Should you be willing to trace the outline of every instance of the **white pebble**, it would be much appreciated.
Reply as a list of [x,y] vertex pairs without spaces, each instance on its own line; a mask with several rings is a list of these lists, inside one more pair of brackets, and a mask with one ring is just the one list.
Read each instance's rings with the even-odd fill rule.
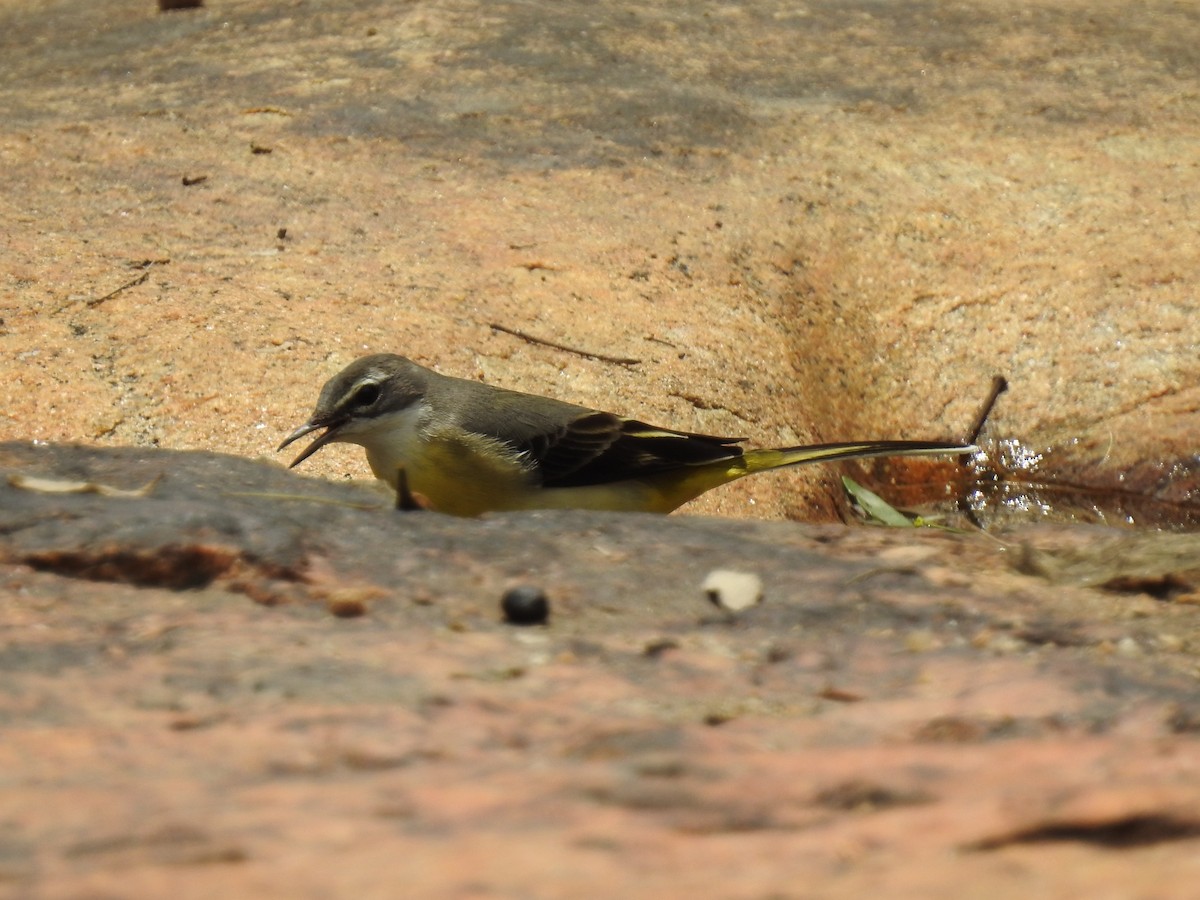
[[720,608],[733,612],[737,612],[758,604],[762,598],[762,581],[757,575],[730,570],[718,569],[709,573],[704,582],[702,588],[710,601]]

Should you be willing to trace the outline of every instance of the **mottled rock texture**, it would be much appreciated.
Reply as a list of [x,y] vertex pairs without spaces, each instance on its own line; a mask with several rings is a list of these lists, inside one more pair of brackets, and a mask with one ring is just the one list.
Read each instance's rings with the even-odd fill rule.
[[[1188,897],[1200,880],[1197,546],[1194,536],[1019,526],[984,536],[792,524],[841,516],[835,470],[816,468],[746,480],[703,498],[687,510],[725,518],[540,514],[465,521],[394,512],[374,490],[289,475],[263,457],[308,413],[323,380],[363,352],[397,351],[440,370],[764,445],[875,437],[961,437],[995,372],[1012,382],[988,429],[992,458],[1027,450],[1067,482],[1133,487],[1165,504],[1195,505],[1200,395],[1195,273],[1200,270],[1200,14],[1174,0],[672,3],[209,0],[203,8],[160,12],[153,0],[0,2],[0,593],[0,895],[19,897]],[[700,586],[715,567],[759,575],[763,602],[734,616],[712,606]],[[547,626],[504,625],[499,597],[520,583],[543,588],[552,606]],[[360,451],[332,447],[305,464],[308,476],[365,477]],[[144,496],[46,493],[35,477],[146,491]],[[886,488],[909,469],[871,470]]]

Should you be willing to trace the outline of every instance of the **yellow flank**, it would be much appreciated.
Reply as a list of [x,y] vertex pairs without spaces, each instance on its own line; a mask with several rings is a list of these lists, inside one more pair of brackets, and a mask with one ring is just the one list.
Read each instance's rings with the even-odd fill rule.
[[[489,511],[545,509],[581,509],[667,513],[714,488],[751,474],[832,456],[845,456],[846,450],[833,451],[802,448],[779,450],[749,450],[743,456],[701,465],[680,467],[643,478],[580,487],[542,488],[533,484],[528,471],[509,455],[475,445],[491,441],[485,437],[473,435],[468,443],[461,432],[452,437],[444,434],[425,437],[420,451],[399,456],[393,453],[380,454],[368,447],[368,459],[375,475],[396,488],[398,468],[404,467],[410,492],[426,499],[435,510],[457,516],[477,516]],[[385,446],[398,450],[396,442],[384,441]]]
[[542,488],[532,483],[529,472],[510,456],[484,452],[460,439],[432,437],[423,441],[421,451],[400,459],[392,453],[378,454],[368,447],[368,460],[375,475],[395,488],[399,468],[404,467],[409,491],[427,500],[434,510],[458,516],[477,516],[489,511],[574,508],[613,511],[638,511],[667,513],[711,489],[755,471],[789,464],[783,461],[748,469],[744,457],[661,472],[647,478],[576,487]]
[[366,447],[369,463],[375,475],[396,488],[399,468],[404,467],[409,491],[426,499],[436,511],[461,516],[476,516],[490,510],[531,508],[521,502],[523,497],[537,494],[537,489],[531,485],[528,472],[510,454],[482,446],[491,441],[483,436],[471,435],[472,441],[464,441],[465,432],[456,436],[434,435],[421,439],[419,452],[405,452],[392,441],[382,441],[382,445],[395,452],[378,453],[373,446]]

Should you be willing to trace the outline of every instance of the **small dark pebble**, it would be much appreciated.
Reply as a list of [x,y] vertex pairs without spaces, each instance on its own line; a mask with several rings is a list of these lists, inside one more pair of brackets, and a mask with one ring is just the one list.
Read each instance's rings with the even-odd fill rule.
[[516,625],[532,625],[545,623],[549,615],[549,602],[543,590],[535,586],[521,585],[507,590],[502,597],[501,604],[505,622]]

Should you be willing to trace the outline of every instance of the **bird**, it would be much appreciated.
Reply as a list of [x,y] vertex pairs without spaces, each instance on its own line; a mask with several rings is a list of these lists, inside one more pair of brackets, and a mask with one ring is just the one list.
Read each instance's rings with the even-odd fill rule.
[[487,512],[560,508],[668,513],[709,490],[751,474],[808,463],[871,457],[973,453],[975,447],[954,442],[885,440],[819,444],[771,449],[742,449],[743,438],[723,437],[656,427],[637,420],[559,400],[441,374],[396,354],[375,354],[357,359],[324,384],[311,417],[281,441],[279,452],[306,435],[324,429],[289,465],[294,468],[329,443],[344,442],[364,447],[372,473],[423,508],[458,516],[477,516]]

